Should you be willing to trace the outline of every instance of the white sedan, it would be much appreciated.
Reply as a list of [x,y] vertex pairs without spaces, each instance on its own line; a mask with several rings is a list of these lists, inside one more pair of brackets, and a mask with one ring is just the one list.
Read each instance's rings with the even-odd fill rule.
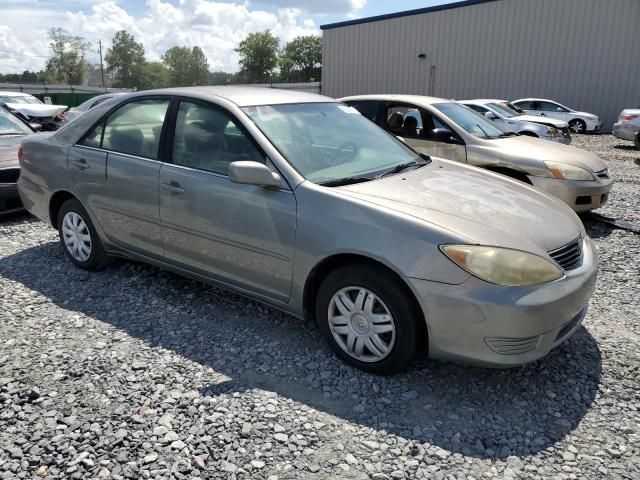
[[544,116],[561,120],[568,122],[571,132],[578,133],[594,132],[600,130],[602,126],[602,122],[598,116],[590,113],[575,110],[552,100],[535,98],[527,98],[523,99],[515,100],[511,103],[529,115]]

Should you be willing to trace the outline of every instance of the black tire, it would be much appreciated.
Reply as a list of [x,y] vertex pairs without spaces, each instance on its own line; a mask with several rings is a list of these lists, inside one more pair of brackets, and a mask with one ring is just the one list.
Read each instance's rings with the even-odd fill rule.
[[529,131],[521,131],[523,132],[518,132],[522,135],[530,137],[539,138],[539,134],[538,136],[536,133]]
[[586,124],[583,120],[577,119],[573,119],[575,120],[572,120],[568,123],[570,131],[573,133],[581,134],[586,133]]
[[634,142],[634,146],[635,144],[636,149],[640,150],[640,131],[635,137]]
[[[336,355],[348,364],[366,372],[383,375],[393,374],[405,368],[414,360],[420,344],[427,345],[423,333],[426,329],[424,325],[424,319],[415,300],[399,282],[382,269],[366,264],[353,264],[341,267],[329,273],[322,282],[317,293],[315,312],[320,332]],[[376,295],[386,306],[392,316],[395,327],[395,339],[384,359],[373,362],[361,361],[347,353],[338,343],[332,334],[329,324],[329,308],[332,297],[344,287],[363,287]]]
[[[79,268],[90,271],[98,271],[103,269],[110,263],[111,259],[105,253],[104,248],[92,222],[90,217],[81,203],[76,198],[71,198],[63,203],[58,213],[57,223],[58,227],[60,242],[66,257],[70,261]],[[65,243],[64,224],[65,215],[73,213],[79,216],[86,226],[82,233],[89,235],[90,241],[90,253],[87,259],[83,261],[74,257]]]

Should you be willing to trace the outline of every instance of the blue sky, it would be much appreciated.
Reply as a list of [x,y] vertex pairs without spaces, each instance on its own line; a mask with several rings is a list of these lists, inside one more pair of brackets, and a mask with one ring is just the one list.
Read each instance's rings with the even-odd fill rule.
[[[46,31],[52,27],[61,27],[96,44],[100,39],[107,49],[115,32],[124,28],[145,46],[146,55],[149,60],[158,60],[164,51],[173,46],[200,46],[207,57],[211,70],[236,71],[238,58],[233,50],[248,33],[269,29],[285,43],[297,35],[320,34],[319,27],[324,24],[406,10],[426,7],[451,2],[446,0],[406,0],[396,3],[380,0],[262,0],[258,1],[236,0],[0,0],[0,74],[42,69],[49,53]],[[96,48],[92,48],[88,55],[89,61],[97,61]]]

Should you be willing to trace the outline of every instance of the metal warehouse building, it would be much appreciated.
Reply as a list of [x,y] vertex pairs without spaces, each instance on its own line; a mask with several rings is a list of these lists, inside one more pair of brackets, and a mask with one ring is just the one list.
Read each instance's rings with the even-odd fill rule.
[[640,50],[638,46],[638,34],[640,26],[640,0],[470,0],[440,6],[331,24],[323,26],[323,59],[322,92],[331,97],[371,93],[409,93],[460,99],[485,98],[514,99],[526,97],[552,98],[575,109],[598,114],[609,130],[622,109],[640,107]]

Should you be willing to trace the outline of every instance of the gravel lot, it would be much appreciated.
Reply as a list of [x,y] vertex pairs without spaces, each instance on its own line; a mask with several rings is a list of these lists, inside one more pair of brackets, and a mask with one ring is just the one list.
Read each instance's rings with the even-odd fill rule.
[[[601,253],[601,272],[586,322],[574,337],[536,364],[508,370],[477,369],[422,359],[406,373],[387,378],[368,375],[342,365],[323,344],[314,325],[301,322],[249,300],[142,264],[121,261],[98,275],[80,271],[64,260],[55,231],[24,214],[0,221],[0,478],[93,478],[384,479],[561,479],[640,478],[640,236],[585,217],[585,222]],[[608,135],[577,137],[574,144],[592,150],[607,160],[617,184],[602,214],[640,224],[640,153]]]

